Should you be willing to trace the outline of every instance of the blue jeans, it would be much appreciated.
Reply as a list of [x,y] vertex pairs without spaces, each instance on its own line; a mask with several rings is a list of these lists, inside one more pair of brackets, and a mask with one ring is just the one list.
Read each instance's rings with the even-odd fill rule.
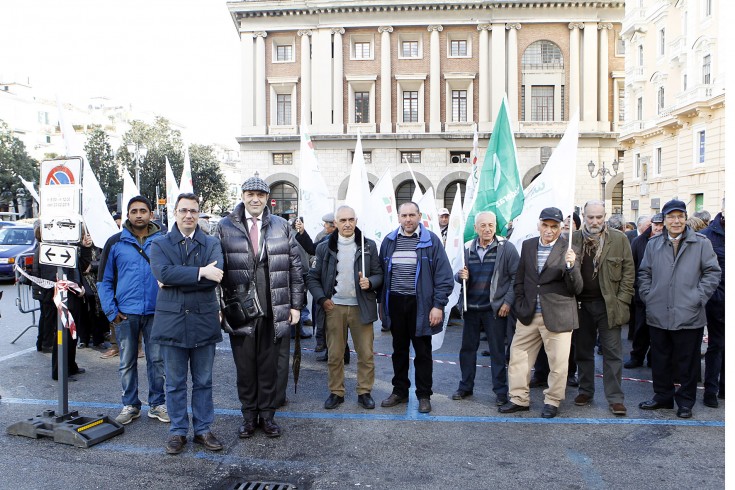
[[461,380],[459,384],[459,390],[474,392],[474,382],[476,373],[477,353],[480,342],[480,333],[484,330],[487,336],[491,357],[491,367],[493,390],[496,396],[507,397],[508,391],[508,384],[505,357],[505,337],[507,325],[507,317],[496,317],[492,311],[470,311],[464,312],[464,324],[461,349],[459,356],[461,372]]
[[138,371],[137,367],[138,355],[138,341],[141,331],[143,336],[149,390],[148,397],[148,403],[151,407],[165,404],[164,385],[164,367],[159,345],[149,343],[153,320],[153,315],[137,315],[129,314],[126,319],[115,325],[115,333],[119,349],[120,364],[119,369],[123,391],[122,400],[123,405],[132,405],[140,410],[141,404],[138,393]]
[[167,407],[171,422],[169,434],[186,436],[189,428],[189,420],[187,410],[187,373],[191,370],[192,386],[191,408],[192,414],[192,423],[195,435],[200,435],[209,432],[214,419],[214,410],[212,390],[212,375],[216,344],[212,343],[204,346],[193,348],[184,348],[166,345],[161,345],[165,366]]

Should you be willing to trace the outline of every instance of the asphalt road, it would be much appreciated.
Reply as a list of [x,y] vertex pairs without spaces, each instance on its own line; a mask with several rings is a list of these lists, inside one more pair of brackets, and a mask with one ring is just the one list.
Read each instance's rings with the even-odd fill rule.
[[[304,340],[301,376],[297,393],[289,386],[287,406],[276,414],[285,434],[279,439],[267,439],[260,431],[251,440],[238,440],[236,432],[241,419],[235,385],[235,374],[228,340],[219,344],[214,367],[215,432],[225,444],[225,450],[215,454],[190,444],[178,457],[164,454],[167,425],[144,415],[126,427],[123,434],[87,449],[55,443],[49,438],[34,439],[0,433],[0,488],[26,489],[47,488],[107,489],[138,488],[225,488],[237,481],[272,481],[289,483],[300,489],[422,489],[449,488],[480,489],[577,488],[581,489],[628,488],[725,488],[725,402],[714,410],[697,401],[692,420],[677,419],[674,409],[647,413],[637,408],[639,402],[651,397],[650,368],[623,371],[628,417],[616,417],[609,413],[598,376],[596,400],[588,407],[577,407],[571,402],[577,391],[569,389],[556,419],[540,419],[543,397],[541,389],[533,389],[531,411],[505,417],[497,412],[492,393],[488,358],[480,357],[474,397],[459,401],[449,399],[459,380],[458,354],[462,328],[450,325],[443,347],[435,353],[433,410],[430,415],[418,414],[418,402],[412,394],[409,404],[389,409],[362,410],[356,403],[356,357],[346,369],[347,401],[333,412],[322,408],[327,395],[325,364],[315,361],[314,339]],[[15,307],[16,287],[6,283],[0,303],[0,427],[4,427],[57,406],[57,385],[50,377],[50,355],[35,352],[35,328],[11,345],[10,341],[32,321]],[[69,406],[83,415],[107,414],[114,417],[121,409],[117,359],[102,360],[94,349],[78,350],[78,363],[88,371],[69,384]],[[378,405],[391,391],[391,338],[375,325],[376,379],[373,395]],[[143,403],[147,394],[144,366],[139,366]],[[597,368],[601,373],[601,357],[597,355]]]

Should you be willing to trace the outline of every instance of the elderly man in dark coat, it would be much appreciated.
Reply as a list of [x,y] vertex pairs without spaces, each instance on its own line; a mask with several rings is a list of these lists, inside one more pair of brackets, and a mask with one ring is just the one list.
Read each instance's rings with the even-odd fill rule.
[[203,232],[198,226],[199,200],[195,194],[185,193],[178,196],[175,206],[176,223],[168,233],[154,241],[151,248],[151,269],[160,286],[150,341],[161,345],[166,376],[166,400],[171,423],[166,449],[168,454],[177,454],[183,451],[189,426],[187,410],[187,377],[190,365],[192,382],[191,408],[195,442],[214,452],[224,448],[209,429],[215,418],[212,391],[212,373],[216,343],[222,340],[219,318],[219,304],[215,290],[223,276],[222,267],[223,259],[219,241]]

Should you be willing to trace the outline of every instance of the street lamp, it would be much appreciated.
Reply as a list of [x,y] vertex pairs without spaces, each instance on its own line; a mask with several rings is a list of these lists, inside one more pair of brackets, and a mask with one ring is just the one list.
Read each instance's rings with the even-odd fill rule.
[[144,161],[148,151],[144,144],[140,143],[128,143],[127,146],[128,153],[132,156],[134,161],[136,165],[136,175],[135,179],[138,190],[140,193],[140,167],[143,162]]
[[605,162],[603,160],[601,167],[595,173],[595,164],[591,159],[588,165],[588,170],[590,174],[591,178],[601,177],[601,198],[604,202],[605,196],[606,176],[614,177],[618,172],[619,162],[615,159],[612,163],[612,171],[605,166]]

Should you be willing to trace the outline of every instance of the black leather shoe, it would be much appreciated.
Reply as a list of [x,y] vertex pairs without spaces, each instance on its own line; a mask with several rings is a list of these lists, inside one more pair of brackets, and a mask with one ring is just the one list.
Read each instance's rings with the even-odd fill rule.
[[422,398],[420,399],[419,400],[419,407],[418,409],[419,413],[427,413],[431,412],[432,408],[431,406],[430,399],[426,398]]
[[653,399],[639,403],[639,408],[645,410],[669,409],[673,409],[674,405],[673,401],[666,403],[659,402]]
[[370,393],[366,393],[364,394],[358,395],[358,405],[364,409],[375,409],[375,403]]
[[630,359],[624,363],[623,367],[627,369],[632,369],[640,367],[644,366],[643,365],[642,361],[637,360],[637,359],[632,358]]
[[499,407],[498,411],[505,414],[518,412],[523,411],[529,411],[531,407],[527,406],[521,406],[509,401],[505,404]]
[[239,427],[238,432],[238,438],[249,438],[253,436],[255,432],[256,428],[256,424],[254,418],[249,420],[244,420],[243,424]]
[[541,412],[541,417],[544,418],[553,418],[557,415],[558,411],[558,407],[549,404],[545,404]]
[[484,350],[481,352],[481,356],[484,357],[490,357],[491,355],[491,354],[489,350]]
[[315,348],[315,352],[320,353],[318,352],[322,352],[326,350],[326,344],[323,342],[325,341],[317,341],[317,344]]
[[173,435],[168,438],[165,448],[167,454],[178,454],[182,452],[187,442],[186,436],[178,435]]
[[692,418],[692,412],[691,408],[685,407],[679,407],[677,411],[677,417],[682,418]]
[[280,426],[272,419],[262,419],[261,423],[261,427],[266,436],[272,438],[280,437],[282,432]]
[[203,434],[197,435],[194,436],[193,441],[195,444],[199,444],[204,446],[206,450],[215,451],[219,451],[223,449],[222,443],[216,438],[212,432],[208,432]]
[[713,408],[718,408],[719,404],[717,397],[718,396],[713,393],[705,393],[703,397],[703,404],[708,407]]
[[73,375],[82,374],[86,372],[86,369],[81,367],[79,367],[74,371],[70,371],[69,375]]
[[328,355],[325,351],[325,354],[316,358],[315,360],[319,362],[327,362],[328,360]]
[[454,400],[461,400],[465,398],[473,395],[473,391],[461,390],[463,389],[459,389],[454,393],[452,394],[451,399]]
[[508,399],[507,395],[498,395],[496,398],[496,405],[499,406],[506,405],[504,404],[508,403]]
[[308,339],[312,337],[312,334],[308,332],[302,328],[300,334],[301,339]]
[[537,377],[536,375],[533,375],[530,380],[529,384],[529,388],[546,387],[548,387],[548,383],[546,378]]
[[381,402],[381,407],[389,408],[397,405],[403,403],[407,403],[407,397],[402,397],[394,393],[393,392],[390,396]]
[[567,386],[572,387],[578,387],[579,385],[578,379],[576,375],[571,375],[573,376],[569,376],[567,380]]
[[324,404],[324,409],[333,409],[337,408],[340,404],[344,403],[344,397],[331,393],[327,399]]
[[343,358],[345,366],[350,364],[350,359],[351,355],[350,351],[348,347],[345,348],[344,359]]

